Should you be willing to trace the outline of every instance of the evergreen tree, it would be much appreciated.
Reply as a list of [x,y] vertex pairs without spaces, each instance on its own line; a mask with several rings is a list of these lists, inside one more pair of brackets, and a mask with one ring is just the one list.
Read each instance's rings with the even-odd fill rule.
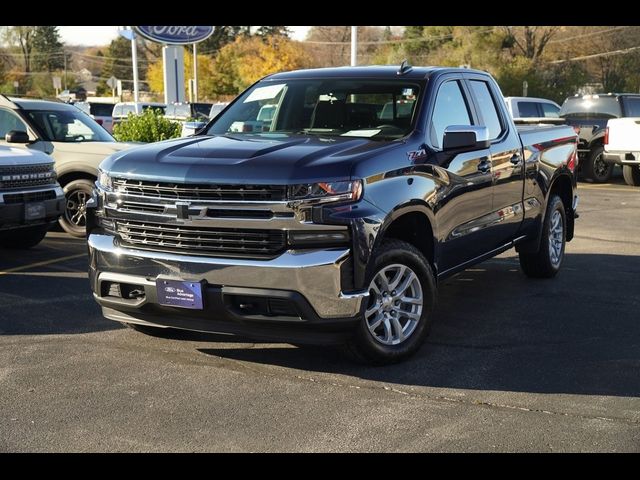
[[[36,26],[34,31],[32,43],[34,52],[34,57],[32,63],[34,70],[40,70],[53,71],[63,69],[65,65],[65,54],[63,50],[63,44],[61,41],[57,26]],[[67,61],[70,59],[67,56]]]

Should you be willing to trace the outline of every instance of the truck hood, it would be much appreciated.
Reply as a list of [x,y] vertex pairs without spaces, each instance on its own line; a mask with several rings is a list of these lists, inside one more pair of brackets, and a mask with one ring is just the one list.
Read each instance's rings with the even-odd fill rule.
[[0,146],[0,167],[5,166],[7,167],[34,164],[32,165],[53,163],[53,159],[47,155],[39,151],[20,148]]
[[273,184],[285,184],[313,182],[349,178],[354,163],[383,151],[399,147],[401,142],[383,142],[360,138],[338,137],[321,137],[300,135],[265,138],[256,136],[246,137],[230,135],[189,137],[150,144],[112,155],[101,164],[101,168],[113,175],[144,180],[148,179],[190,183],[203,182]]

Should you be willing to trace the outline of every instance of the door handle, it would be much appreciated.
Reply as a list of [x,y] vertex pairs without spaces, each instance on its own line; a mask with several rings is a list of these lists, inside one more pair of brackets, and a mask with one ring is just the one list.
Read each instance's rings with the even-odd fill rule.
[[510,162],[515,166],[519,164],[522,158],[519,153],[514,153],[510,159]]
[[482,158],[481,158],[479,163],[477,167],[478,171],[483,172],[481,173],[486,173],[490,170],[491,166],[490,161],[489,163],[488,157],[484,157]]

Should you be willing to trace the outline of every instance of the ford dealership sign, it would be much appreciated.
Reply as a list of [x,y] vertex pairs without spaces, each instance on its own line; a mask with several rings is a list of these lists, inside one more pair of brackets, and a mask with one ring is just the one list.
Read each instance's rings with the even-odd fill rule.
[[214,26],[134,26],[135,30],[144,37],[155,42],[166,44],[175,45],[193,44],[204,40],[213,34]]

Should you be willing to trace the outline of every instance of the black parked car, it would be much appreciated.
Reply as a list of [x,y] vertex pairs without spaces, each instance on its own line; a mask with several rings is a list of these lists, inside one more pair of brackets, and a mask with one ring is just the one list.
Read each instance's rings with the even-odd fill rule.
[[640,117],[640,94],[612,93],[569,97],[565,100],[560,111],[560,116],[565,119],[567,124],[574,127],[579,136],[578,154],[581,173],[587,178],[597,183],[606,183],[611,177],[614,165],[603,160],[605,128],[609,119],[627,117]]

